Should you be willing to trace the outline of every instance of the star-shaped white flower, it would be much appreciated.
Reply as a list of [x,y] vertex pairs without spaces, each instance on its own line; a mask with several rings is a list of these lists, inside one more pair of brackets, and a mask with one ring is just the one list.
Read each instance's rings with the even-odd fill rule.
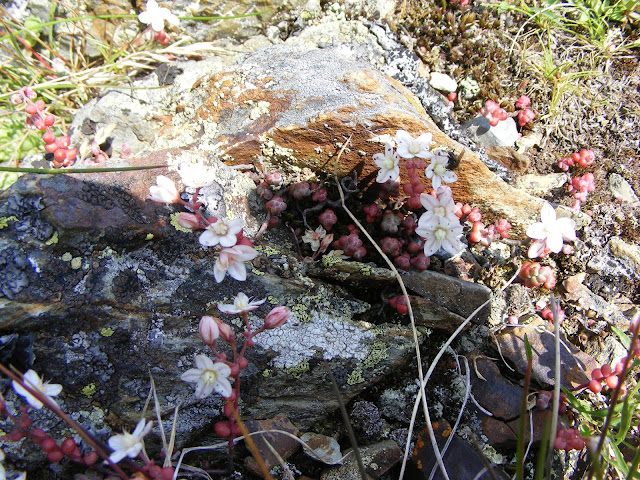
[[433,154],[429,151],[429,147],[432,142],[432,133],[424,133],[415,139],[407,132],[403,130],[398,130],[396,134],[397,149],[397,153],[400,157],[408,159],[416,157],[426,159],[431,158]]
[[450,188],[446,186],[440,186],[436,191],[436,197],[429,194],[421,193],[420,198],[421,202],[426,211],[420,218],[423,223],[431,221],[434,217],[444,217],[454,222],[459,221],[454,212],[455,204],[452,197],[452,193]]
[[314,231],[310,230],[306,230],[305,234],[302,238],[303,242],[310,244],[312,251],[316,252],[320,247],[321,242],[325,238],[327,233],[325,229],[321,225]]
[[[51,401],[57,405],[55,401],[50,397],[59,395],[62,390],[62,386],[59,384],[50,384],[46,382],[33,370],[28,370],[22,377],[23,382],[31,388],[41,393]],[[14,380],[12,383],[14,389],[19,395],[23,396],[28,403],[33,407],[40,410],[44,404],[29,392],[19,383]]]
[[399,176],[399,164],[400,158],[394,151],[393,147],[388,142],[385,146],[385,154],[379,153],[373,155],[373,159],[375,163],[380,169],[376,179],[377,183],[385,183],[388,181],[395,181]]
[[246,245],[236,245],[230,248],[223,248],[220,252],[219,256],[214,266],[214,277],[218,283],[222,282],[227,271],[232,278],[241,281],[246,280],[246,270],[243,262],[253,260],[259,253],[251,247]]
[[214,391],[227,399],[232,393],[232,388],[228,378],[231,373],[230,367],[224,363],[220,362],[214,362],[205,355],[199,354],[195,356],[195,361],[197,368],[188,370],[182,374],[181,379],[186,382],[196,383],[196,398],[201,399],[208,397]]
[[233,247],[237,242],[237,235],[242,229],[244,223],[242,219],[236,219],[229,221],[222,219],[218,219],[217,221],[209,225],[199,237],[199,242],[204,246],[214,246],[219,244],[223,247]]
[[170,24],[175,26],[179,24],[179,20],[177,16],[171,13],[170,10],[164,7],[159,7],[156,0],[148,0],[146,4],[146,11],[142,12],[138,15],[139,21],[145,24],[151,24],[152,29],[155,31],[160,31],[164,30],[164,24],[165,20]]
[[430,256],[436,253],[441,247],[450,254],[455,255],[461,251],[463,247],[458,237],[462,234],[463,229],[458,219],[454,221],[445,217],[438,216],[434,216],[426,220],[421,217],[418,222],[418,227],[415,232],[421,237],[425,239],[424,248],[424,252],[426,256]]
[[432,183],[432,188],[436,190],[441,186],[443,182],[448,183],[456,182],[458,178],[456,173],[447,169],[447,167],[449,160],[447,153],[437,149],[432,156],[430,165],[426,168],[425,173],[426,177],[431,179]]
[[132,434],[124,430],[122,434],[119,434],[109,438],[108,443],[109,447],[114,450],[109,458],[112,462],[116,463],[120,461],[125,457],[134,458],[139,454],[143,447],[143,437],[149,433],[153,427],[153,422],[146,423],[145,419],[141,418]]
[[167,177],[160,174],[156,179],[157,185],[154,185],[149,188],[150,192],[149,198],[153,201],[160,203],[175,203],[181,199],[173,181]]
[[526,232],[527,236],[535,240],[531,245],[528,252],[529,258],[535,258],[541,255],[547,249],[555,253],[559,253],[563,246],[564,240],[571,241],[576,240],[575,225],[575,221],[567,217],[557,218],[556,213],[552,206],[546,201],[541,210],[541,222],[534,223],[528,227]]
[[177,170],[180,176],[183,184],[188,187],[199,188],[211,185],[214,181],[214,173],[212,169],[201,163],[196,163],[192,164],[184,164]]
[[252,300],[243,293],[241,291],[234,299],[234,304],[218,304],[218,308],[220,312],[230,314],[240,314],[244,312],[252,311],[258,308],[262,304],[266,301],[266,299],[258,300]]

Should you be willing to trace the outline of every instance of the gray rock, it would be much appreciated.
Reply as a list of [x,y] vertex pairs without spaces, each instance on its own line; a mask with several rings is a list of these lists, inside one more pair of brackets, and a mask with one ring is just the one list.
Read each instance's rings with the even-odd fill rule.
[[547,175],[527,174],[516,178],[515,182],[515,186],[533,195],[542,197],[550,193],[554,189],[562,187],[567,181],[567,176],[563,173],[552,173]]
[[[491,290],[485,286],[428,270],[423,272],[409,272],[402,277],[407,288],[445,308],[465,318],[469,316],[472,312],[490,298]],[[482,322],[488,318],[490,308],[486,307],[475,316],[475,322]]]
[[452,78],[449,75],[438,72],[432,72],[429,79],[429,84],[435,89],[440,91],[449,92],[455,92],[457,89],[457,82]]
[[635,205],[640,205],[640,200],[629,183],[620,175],[616,173],[611,173],[608,179],[610,191],[614,198],[623,202]]
[[486,147],[495,146],[513,146],[519,137],[515,121],[510,117],[503,121],[500,121],[494,128],[490,125],[488,119],[483,116],[479,115],[462,126],[464,132],[474,141],[479,145]]
[[[385,473],[402,458],[402,452],[395,441],[391,440],[387,440],[367,447],[360,448],[360,452],[366,472],[370,479],[376,479],[381,477]],[[337,467],[332,467],[324,471],[319,478],[322,480],[361,480],[362,478],[353,452],[346,452],[347,457],[342,465]]]

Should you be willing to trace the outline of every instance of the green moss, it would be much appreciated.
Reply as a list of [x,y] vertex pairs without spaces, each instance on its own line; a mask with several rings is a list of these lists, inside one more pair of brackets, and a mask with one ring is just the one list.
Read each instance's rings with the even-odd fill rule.
[[308,360],[305,360],[300,363],[294,367],[284,370],[284,373],[291,375],[295,378],[300,379],[304,373],[308,372],[310,369]]
[[355,385],[361,383],[363,383],[365,380],[363,376],[363,371],[361,367],[356,367],[349,375],[347,379],[347,384],[350,385]]
[[18,219],[14,216],[11,216],[7,217],[0,217],[0,229],[2,229],[8,226],[9,222],[14,221],[15,221]]

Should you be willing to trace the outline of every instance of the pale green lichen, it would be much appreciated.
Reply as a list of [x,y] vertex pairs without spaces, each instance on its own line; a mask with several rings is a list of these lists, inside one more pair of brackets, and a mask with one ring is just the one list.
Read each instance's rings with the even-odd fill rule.
[[57,244],[59,239],[58,232],[56,231],[45,243],[45,245],[49,246],[55,244]]
[[277,255],[282,253],[278,250],[270,246],[261,246],[259,245],[254,247],[255,250],[265,254],[266,256]]
[[69,252],[65,252],[61,257],[62,260],[66,262],[68,262],[72,260],[73,258],[72,254]]
[[280,305],[280,303],[279,299],[271,295],[270,294],[267,298],[268,303],[274,305]]
[[308,312],[308,308],[306,305],[302,304],[297,304],[293,306],[292,305],[291,310],[301,322],[306,323],[310,322],[312,320],[311,317]]
[[360,273],[365,276],[370,276],[373,272],[371,265],[363,265],[360,270]]
[[177,230],[183,232],[191,233],[193,231],[190,229],[182,226],[178,223],[177,219],[180,214],[180,212],[176,212],[170,215],[170,222],[173,227]]
[[369,349],[367,356],[363,359],[362,365],[366,368],[373,368],[383,360],[389,357],[387,352],[388,348],[382,341],[377,341],[372,344]]
[[90,397],[94,395],[96,391],[96,387],[94,383],[92,383],[82,388],[81,393],[86,396]]
[[265,369],[262,373],[262,374],[264,378],[268,378],[273,372],[273,370],[271,369]]
[[284,373],[291,375],[295,378],[300,379],[304,373],[308,372],[310,369],[308,360],[304,360],[297,365],[291,368],[284,370]]
[[332,266],[342,262],[343,260],[340,258],[336,256],[328,255],[324,255],[322,258],[322,266],[325,268],[329,268]]
[[363,376],[363,371],[361,367],[356,367],[347,378],[347,384],[352,386],[361,383],[363,383],[365,380]]
[[253,269],[251,270],[253,274],[258,276],[265,275],[265,272],[259,270],[255,268],[251,268]]
[[151,233],[148,233],[144,239],[148,241],[153,239],[154,237],[155,236]]
[[0,217],[0,229],[2,229],[8,226],[9,222],[13,221],[17,221],[17,218],[14,216],[11,216],[7,217]]
[[107,327],[100,329],[100,335],[102,335],[104,337],[108,337],[112,336],[115,332],[113,329]]
[[82,264],[82,258],[80,257],[73,257],[71,261],[71,268],[75,270],[81,268]]

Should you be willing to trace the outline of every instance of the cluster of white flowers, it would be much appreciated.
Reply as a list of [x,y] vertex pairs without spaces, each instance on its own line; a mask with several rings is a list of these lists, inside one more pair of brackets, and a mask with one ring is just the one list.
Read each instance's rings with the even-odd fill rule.
[[139,21],[145,24],[150,24],[152,29],[157,32],[164,30],[164,24],[165,20],[170,24],[175,26],[179,24],[179,20],[177,16],[171,13],[169,9],[159,6],[156,0],[148,0],[146,3],[146,11],[142,12],[138,15]]
[[196,368],[188,370],[182,374],[181,379],[186,382],[196,383],[196,389],[195,396],[199,399],[203,399],[207,397],[214,391],[223,397],[227,398],[231,396],[232,390],[231,384],[228,377],[232,374],[229,366],[221,362],[215,362],[205,355],[199,354],[195,356]]
[[462,250],[463,246],[459,239],[463,229],[458,218],[453,211],[455,206],[450,189],[442,184],[458,181],[457,174],[447,168],[449,158],[446,152],[437,149],[432,152],[429,148],[432,143],[432,134],[424,133],[414,139],[408,132],[398,129],[395,139],[397,146],[395,151],[390,143],[385,144],[385,152],[373,155],[374,163],[380,168],[376,181],[380,183],[398,180],[400,159],[407,159],[417,158],[431,161],[425,170],[425,176],[431,180],[435,195],[421,194],[421,202],[426,211],[419,218],[416,233],[425,240],[424,251],[426,256],[434,255],[441,248],[453,255],[457,254]]
[[[243,219],[217,219],[213,222],[209,223],[199,237],[200,244],[206,247],[220,246],[221,250],[214,267],[214,277],[218,283],[222,282],[228,272],[232,278],[241,281],[246,280],[246,270],[243,262],[252,260],[259,254],[252,246],[245,244],[238,244],[244,224]],[[213,180],[211,170],[201,164],[191,164],[182,166],[177,170],[185,187],[202,188],[212,184]],[[186,205],[181,199],[175,184],[172,180],[165,176],[159,175],[156,180],[156,185],[150,187],[150,199],[155,202],[168,204],[179,203]],[[178,218],[178,222],[184,227],[194,229],[200,229],[204,226],[195,214],[182,212]]]

